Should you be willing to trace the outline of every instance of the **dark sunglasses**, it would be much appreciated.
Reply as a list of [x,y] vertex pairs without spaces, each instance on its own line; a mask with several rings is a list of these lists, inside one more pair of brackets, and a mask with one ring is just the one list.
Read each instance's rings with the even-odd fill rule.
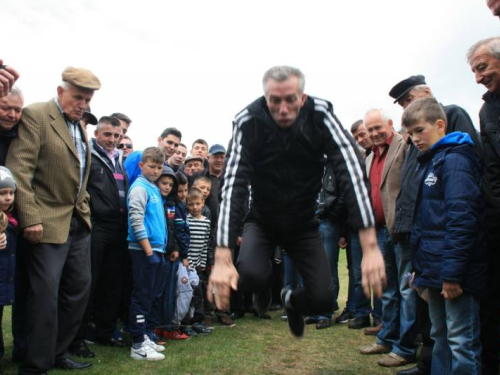
[[133,145],[131,144],[118,144],[117,147],[119,149],[127,148],[128,149],[132,149],[133,147]]

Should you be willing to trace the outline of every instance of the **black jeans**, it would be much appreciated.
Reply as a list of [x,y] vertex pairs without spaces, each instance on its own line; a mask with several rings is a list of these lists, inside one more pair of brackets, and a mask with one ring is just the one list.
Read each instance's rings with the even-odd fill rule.
[[256,222],[248,222],[244,224],[243,238],[237,263],[237,268],[240,274],[239,284],[242,291],[260,292],[267,290],[271,287],[273,258],[275,247],[279,245],[289,254],[304,280],[304,288],[293,290],[291,297],[291,303],[294,309],[302,315],[316,315],[329,312],[333,303],[333,281],[327,256],[322,244],[321,238],[317,227],[280,233],[271,228],[267,228]]
[[37,373],[47,371],[54,365],[56,358],[64,358],[68,356],[67,349],[75,336],[84,314],[90,290],[91,279],[90,266],[90,231],[79,217],[73,216],[67,241],[63,244],[56,244],[42,243],[28,245],[26,256],[26,261],[31,288],[28,296],[27,307],[27,347],[25,363],[20,369],[20,373]]

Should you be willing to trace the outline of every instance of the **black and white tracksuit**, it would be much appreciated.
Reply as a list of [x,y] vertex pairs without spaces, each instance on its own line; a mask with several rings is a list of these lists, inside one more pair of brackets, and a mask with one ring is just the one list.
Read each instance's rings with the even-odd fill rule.
[[331,310],[333,285],[327,259],[317,230],[318,222],[315,218],[316,199],[320,190],[325,163],[324,159],[333,166],[340,188],[344,192],[351,222],[355,229],[374,227],[374,219],[370,202],[369,183],[365,173],[364,162],[352,138],[342,126],[334,114],[331,103],[320,99],[308,97],[296,120],[290,128],[282,129],[275,123],[268,110],[265,98],[261,97],[237,115],[233,124],[233,135],[228,148],[223,175],[217,237],[218,246],[235,248],[245,210],[244,203],[250,184],[252,197],[250,211],[246,216],[238,264],[241,286],[256,291],[265,289],[271,275],[271,258],[275,245],[281,245],[292,258],[304,279],[306,289],[295,291],[292,296],[292,303],[297,310],[305,315]]

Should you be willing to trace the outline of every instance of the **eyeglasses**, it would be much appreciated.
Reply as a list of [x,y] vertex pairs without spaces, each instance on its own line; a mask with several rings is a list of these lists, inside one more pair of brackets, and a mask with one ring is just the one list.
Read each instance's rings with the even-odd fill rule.
[[126,148],[128,149],[132,149],[133,147],[133,145],[131,144],[121,144],[121,143],[117,145],[117,148],[120,149]]

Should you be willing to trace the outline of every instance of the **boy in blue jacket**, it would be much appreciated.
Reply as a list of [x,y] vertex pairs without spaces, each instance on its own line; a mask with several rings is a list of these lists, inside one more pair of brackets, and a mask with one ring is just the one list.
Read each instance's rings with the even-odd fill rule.
[[148,317],[151,311],[151,306],[160,284],[161,269],[164,259],[163,255],[167,241],[166,222],[162,199],[159,189],[154,183],[161,175],[165,158],[163,153],[158,147],[151,147],[144,150],[141,161],[139,165],[142,173],[130,187],[127,201],[129,216],[128,240],[133,272],[133,286],[131,299],[129,328],[133,342],[131,350],[131,358],[138,360],[161,360],[165,358],[160,352],[166,349],[162,346],[157,344],[150,340],[147,334]]
[[431,336],[435,341],[432,358],[432,374],[481,374],[481,355],[479,311],[479,298],[484,294],[486,287],[486,238],[484,218],[484,203],[481,191],[481,179],[482,169],[473,149],[473,142],[467,133],[455,132],[446,135],[446,116],[440,104],[433,97],[415,101],[404,111],[402,121],[415,145],[423,153],[418,157],[421,181],[411,240],[413,253],[412,258],[415,275],[413,283],[423,298],[427,298],[432,326]]

